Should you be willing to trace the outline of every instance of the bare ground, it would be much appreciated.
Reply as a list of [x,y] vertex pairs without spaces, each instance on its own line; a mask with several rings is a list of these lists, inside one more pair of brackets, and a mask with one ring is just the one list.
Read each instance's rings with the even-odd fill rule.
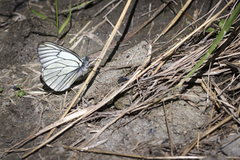
[[[180,92],[182,96],[177,96],[167,100],[163,103],[157,103],[151,107],[144,110],[129,113],[123,116],[109,127],[95,140],[89,144],[84,143],[115,118],[125,109],[136,103],[136,94],[141,97],[145,96],[141,90],[146,88],[148,82],[140,81],[116,97],[101,108],[72,127],[51,142],[29,156],[30,159],[132,159],[131,157],[102,154],[91,152],[82,152],[66,149],[65,146],[84,147],[94,150],[111,152],[148,157],[174,156],[181,155],[182,150],[195,138],[201,130],[207,129],[207,125],[210,120],[212,101],[199,83],[194,83],[177,90],[173,95]],[[0,94],[0,134],[1,159],[19,159],[35,147],[43,142],[48,133],[44,133],[27,143],[19,149],[15,148],[9,152],[9,148],[45,127],[58,120],[64,112],[76,93],[82,85],[84,79],[77,82],[66,92],[56,93],[45,86],[41,80],[41,65],[38,58],[37,49],[38,43],[42,41],[57,41],[56,28],[49,22],[33,14],[27,7],[27,1],[0,1],[0,20],[1,24],[0,47],[0,87],[4,89]],[[117,34],[114,38],[115,42],[108,51],[100,68],[91,84],[76,106],[71,109],[72,113],[99,103],[103,99],[131,78],[135,70],[146,60],[149,49],[148,43],[157,37],[176,15],[186,1],[168,4],[154,19],[133,36],[126,40],[126,34],[135,32],[137,28],[147,21],[150,17],[164,2],[156,0],[150,1],[133,1],[119,30],[123,36]],[[83,39],[74,50],[82,57],[88,56],[92,59],[99,54],[113,29],[113,27],[106,21],[91,33],[92,29],[102,22],[104,16],[114,5],[110,5],[102,12],[95,16],[94,15],[110,1],[103,0],[95,2],[82,9],[73,12],[71,21],[64,30],[67,34],[60,40],[64,47],[70,48],[72,44],[67,43],[76,34],[91,20],[90,24],[85,30],[85,35]],[[219,1],[194,1],[167,34],[160,38],[153,48],[152,60],[173,46],[183,37],[192,31],[195,27],[189,27],[177,37],[171,40],[177,33],[185,28],[192,20],[189,15],[193,16],[198,11],[198,18],[207,13]],[[236,150],[240,149],[237,140],[227,146],[218,145],[229,139],[237,136],[237,132],[230,132],[237,130],[238,126],[232,122],[232,128],[226,129],[222,126],[222,140],[214,134],[205,142],[205,140],[189,152],[187,156],[217,156],[221,157],[240,156]],[[54,20],[55,16],[44,0],[37,2],[32,2],[31,7]],[[125,0],[107,16],[112,25],[116,23],[127,1]],[[185,50],[182,54],[171,57],[161,69],[162,72],[167,69],[175,62],[189,53]],[[59,0],[58,5],[60,11],[68,8],[69,2]],[[28,94],[21,97],[17,97],[18,90],[15,85],[19,85]],[[67,18],[68,14],[60,14],[60,25]],[[67,125],[68,123],[57,128],[54,133],[56,133]],[[217,10],[221,9],[226,3],[222,2]],[[168,86],[163,86],[160,90],[166,90]],[[149,12],[150,3],[153,11]],[[227,79],[227,76],[222,76],[223,80]],[[192,40],[199,41],[196,37]],[[202,23],[205,19],[197,22]],[[77,1],[72,1],[73,5]],[[168,121],[166,124],[166,116]]]

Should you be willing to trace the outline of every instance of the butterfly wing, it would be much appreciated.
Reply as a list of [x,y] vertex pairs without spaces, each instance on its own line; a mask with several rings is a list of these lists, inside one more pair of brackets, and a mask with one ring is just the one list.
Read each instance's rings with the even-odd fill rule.
[[84,61],[74,52],[64,47],[55,44],[50,42],[40,42],[38,46],[38,52],[41,64],[42,64],[42,77],[45,83],[52,89],[56,91],[63,91],[70,87],[75,81],[79,76],[83,74],[83,67],[86,66]]

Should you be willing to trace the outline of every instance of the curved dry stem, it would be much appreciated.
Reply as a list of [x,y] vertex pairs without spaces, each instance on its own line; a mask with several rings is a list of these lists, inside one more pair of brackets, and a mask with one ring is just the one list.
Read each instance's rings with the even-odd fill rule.
[[[93,69],[87,78],[83,85],[73,99],[67,110],[68,113],[71,108],[72,108],[77,101],[81,94],[87,86],[96,72],[99,67],[101,62],[107,51],[116,33],[119,28],[126,13],[131,3],[131,0],[128,0],[116,25],[106,43],[102,51],[99,56],[97,61]],[[25,158],[39,149],[49,143],[53,140],[71,127],[78,122],[83,118],[89,115],[101,107],[103,105],[99,106],[101,105],[98,106],[93,108],[91,111],[84,115],[79,118],[67,126],[59,132],[54,135],[47,140],[41,144],[39,145],[28,153],[22,156],[22,158]]]

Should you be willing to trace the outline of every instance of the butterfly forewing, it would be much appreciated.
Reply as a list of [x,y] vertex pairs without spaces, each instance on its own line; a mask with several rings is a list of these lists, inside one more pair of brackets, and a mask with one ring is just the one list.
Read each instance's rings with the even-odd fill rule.
[[68,49],[50,42],[41,42],[38,46],[38,52],[41,64],[42,64],[42,77],[45,83],[51,88],[56,91],[63,91],[70,87],[78,77],[82,74],[82,70],[85,70],[81,67],[85,67],[87,66],[82,63],[84,63],[82,59],[74,52]]

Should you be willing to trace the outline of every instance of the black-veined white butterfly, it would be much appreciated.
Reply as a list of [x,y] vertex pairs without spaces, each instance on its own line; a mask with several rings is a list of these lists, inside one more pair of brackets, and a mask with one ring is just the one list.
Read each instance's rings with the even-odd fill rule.
[[69,88],[76,80],[78,78],[86,72],[88,67],[88,62],[87,57],[86,57],[82,59],[74,52],[64,47],[63,47],[51,42],[40,42],[38,45],[38,53],[42,67],[42,78],[45,83],[52,89],[55,91],[63,91]]

